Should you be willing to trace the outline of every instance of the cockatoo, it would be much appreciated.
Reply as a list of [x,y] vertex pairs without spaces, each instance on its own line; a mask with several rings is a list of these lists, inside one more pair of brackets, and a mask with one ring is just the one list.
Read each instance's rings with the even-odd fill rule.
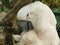
[[59,38],[56,30],[56,26],[57,22],[55,17],[53,13],[50,8],[46,5],[39,1],[38,1],[31,3],[23,7],[18,11],[17,16],[18,21],[23,20],[30,21],[32,24],[34,28],[34,29],[31,30],[27,32],[23,32],[21,35],[21,39],[20,44],[23,45],[59,45]]

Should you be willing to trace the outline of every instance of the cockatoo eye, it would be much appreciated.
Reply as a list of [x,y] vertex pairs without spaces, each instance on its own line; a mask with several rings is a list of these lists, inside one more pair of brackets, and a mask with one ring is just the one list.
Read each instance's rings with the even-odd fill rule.
[[30,14],[27,14],[27,18],[29,15]]

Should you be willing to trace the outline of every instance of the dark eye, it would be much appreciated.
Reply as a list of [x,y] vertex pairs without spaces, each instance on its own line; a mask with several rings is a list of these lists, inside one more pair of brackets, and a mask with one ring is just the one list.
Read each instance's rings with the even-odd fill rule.
[[29,15],[30,14],[27,14],[27,18]]

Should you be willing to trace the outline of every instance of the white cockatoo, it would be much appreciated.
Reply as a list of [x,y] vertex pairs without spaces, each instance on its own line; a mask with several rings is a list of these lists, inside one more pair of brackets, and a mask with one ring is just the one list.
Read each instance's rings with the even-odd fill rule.
[[59,45],[59,39],[56,29],[56,25],[57,23],[54,15],[50,8],[46,5],[39,1],[37,1],[32,3],[31,3],[23,7],[18,11],[17,16],[18,22],[20,20],[24,20],[31,21],[32,25],[33,23],[34,30],[29,31],[24,33],[22,33],[21,38],[20,44],[23,45]]

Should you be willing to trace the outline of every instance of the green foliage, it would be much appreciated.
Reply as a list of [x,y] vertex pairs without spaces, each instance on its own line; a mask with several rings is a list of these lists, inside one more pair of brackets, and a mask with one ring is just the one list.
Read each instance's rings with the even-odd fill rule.
[[8,12],[9,11],[8,7],[7,9],[5,5],[3,5],[3,12]]
[[7,8],[10,8],[10,1],[8,0],[4,0],[2,1],[3,5]]
[[41,0],[41,1],[49,6],[54,8],[55,7],[60,7],[60,0]]
[[59,27],[60,29],[60,16],[56,16],[57,22],[57,28],[58,26],[57,30],[60,30]]
[[56,13],[60,13],[60,8],[52,8],[52,11]]

